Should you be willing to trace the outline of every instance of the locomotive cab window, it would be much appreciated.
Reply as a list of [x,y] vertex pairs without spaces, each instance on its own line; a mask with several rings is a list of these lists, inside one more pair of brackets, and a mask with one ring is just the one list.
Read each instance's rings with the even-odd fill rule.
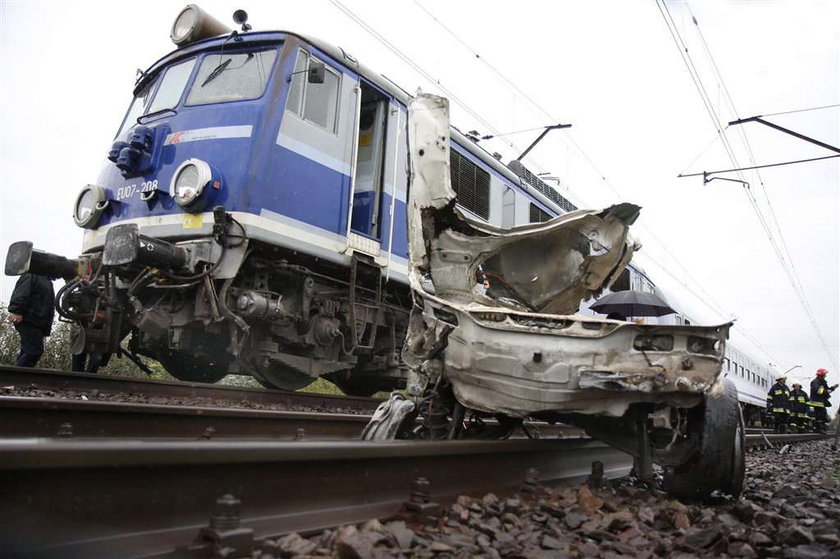
[[[178,104],[194,67],[196,60],[192,59],[170,67],[164,71],[162,80],[159,75],[153,79],[139,92],[134,97],[124,120],[118,132],[116,137],[122,137],[125,132],[137,124],[137,119],[145,114],[173,108]],[[159,87],[155,87],[159,83]]]
[[299,51],[291,81],[287,102],[286,109],[304,119],[328,130],[334,133],[336,125],[340,84],[340,74],[325,64],[324,83],[312,83],[307,79],[311,64],[318,61],[303,51]]
[[231,54],[223,53],[206,55],[202,61],[186,101],[186,105],[194,105],[255,99],[261,96],[265,90],[278,51],[272,50]]
[[185,87],[195,64],[195,59],[192,59],[173,66],[167,69],[147,112],[152,113],[166,109],[171,109],[177,106],[182,96]]
[[116,137],[122,137],[123,133],[137,124],[137,118],[145,114],[147,110],[152,97],[151,93],[154,89],[155,82],[153,81],[136,94],[131,104],[124,120],[118,132]]

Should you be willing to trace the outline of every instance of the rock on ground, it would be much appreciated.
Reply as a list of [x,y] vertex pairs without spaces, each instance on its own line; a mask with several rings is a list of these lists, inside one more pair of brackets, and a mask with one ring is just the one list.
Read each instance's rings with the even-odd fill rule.
[[267,540],[256,558],[293,557],[336,557],[344,559],[417,558],[592,558],[615,559],[626,558],[759,557],[840,559],[840,452],[830,451],[830,440],[798,444],[783,456],[774,451],[758,451],[747,455],[747,481],[741,500],[735,501],[721,496],[714,504],[683,502],[670,498],[656,486],[639,486],[631,479],[618,480],[595,490],[585,486],[541,487],[532,493],[505,498],[491,494],[480,497],[462,496],[438,517],[431,519],[406,518],[338,528],[306,540],[296,535],[273,541]]

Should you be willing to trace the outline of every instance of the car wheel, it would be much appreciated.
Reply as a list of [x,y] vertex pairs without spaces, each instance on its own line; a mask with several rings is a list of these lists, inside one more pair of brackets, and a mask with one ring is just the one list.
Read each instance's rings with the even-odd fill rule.
[[696,454],[682,466],[665,469],[664,478],[665,489],[672,495],[679,498],[701,500],[706,499],[716,490],[737,498],[742,491],[745,473],[745,430],[743,417],[737,396],[737,389],[731,381],[724,380],[723,393],[718,396],[707,396],[700,409],[691,411],[696,412],[695,429],[699,435]]

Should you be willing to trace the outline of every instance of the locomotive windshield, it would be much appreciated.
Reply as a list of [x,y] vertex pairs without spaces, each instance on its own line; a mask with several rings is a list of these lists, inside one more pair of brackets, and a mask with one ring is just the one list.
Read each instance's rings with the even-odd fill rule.
[[208,55],[203,59],[186,101],[186,105],[197,105],[220,102],[253,99],[261,96],[265,89],[272,66],[277,54],[276,49],[267,51],[229,54]]
[[[207,54],[201,59],[194,79],[187,96],[185,104],[194,106],[222,102],[248,100],[260,97],[265,90],[272,67],[278,52],[273,49],[252,52],[222,53]],[[174,108],[178,106],[198,60],[194,58],[169,67],[161,76],[156,77],[140,92],[134,98],[121,128],[116,136],[121,136],[124,132],[136,124],[138,118],[144,115]]]

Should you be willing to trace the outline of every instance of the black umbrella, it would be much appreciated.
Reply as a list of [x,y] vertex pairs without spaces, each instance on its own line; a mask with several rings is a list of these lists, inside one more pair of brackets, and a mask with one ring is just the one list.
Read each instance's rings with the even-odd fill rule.
[[603,314],[618,314],[624,317],[661,316],[676,312],[664,301],[654,294],[629,290],[611,293],[602,297],[590,307],[593,311]]

